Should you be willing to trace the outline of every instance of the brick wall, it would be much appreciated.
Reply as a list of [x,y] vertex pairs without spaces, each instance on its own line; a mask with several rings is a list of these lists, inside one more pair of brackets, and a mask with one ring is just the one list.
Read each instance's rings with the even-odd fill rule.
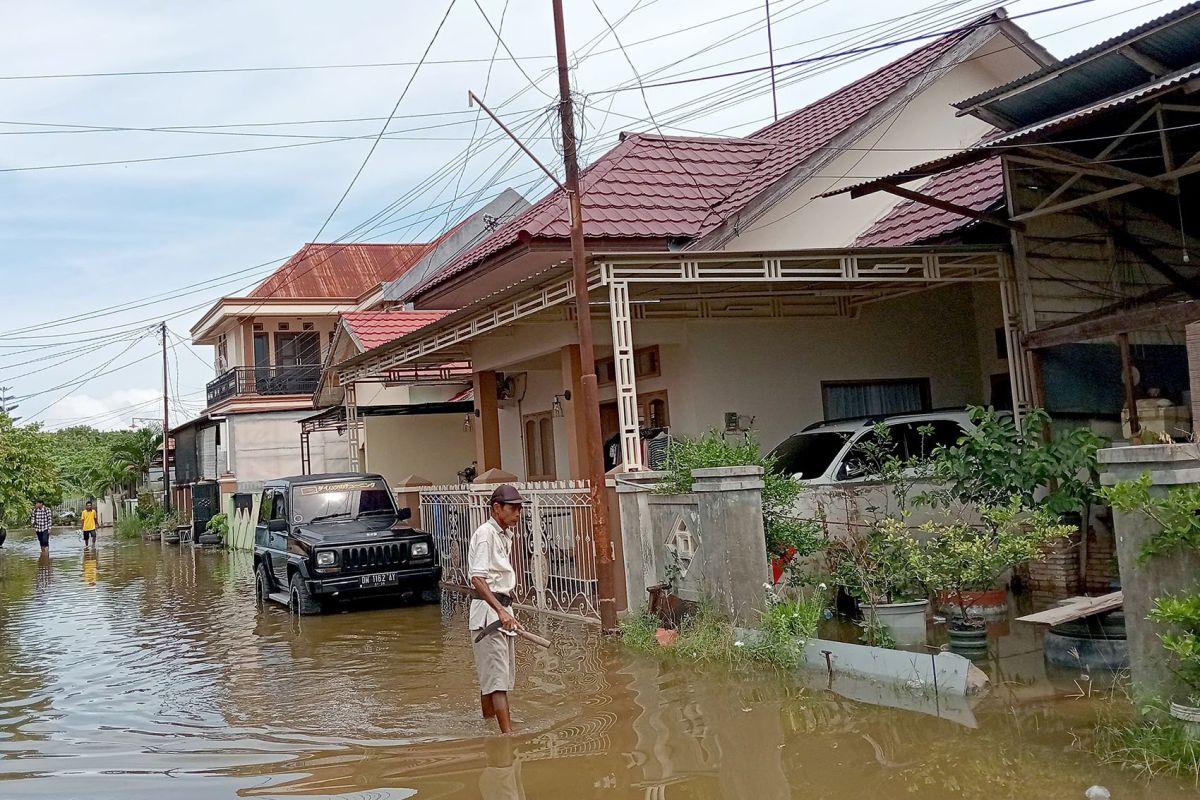
[[1028,587],[1035,607],[1047,607],[1055,605],[1057,601],[1081,594],[1081,587],[1079,563],[1079,549],[1082,535],[1077,531],[1073,536],[1056,539],[1044,549],[1045,560],[1040,562],[1031,562],[1028,566]]
[[1094,525],[1088,533],[1085,590],[1090,594],[1105,594],[1110,592],[1112,583],[1118,576],[1118,570],[1116,562],[1116,546],[1114,536],[1110,529]]

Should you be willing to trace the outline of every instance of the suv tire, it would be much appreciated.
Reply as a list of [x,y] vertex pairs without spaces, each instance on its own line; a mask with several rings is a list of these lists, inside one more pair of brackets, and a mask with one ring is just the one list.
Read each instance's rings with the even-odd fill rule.
[[255,599],[256,603],[260,608],[267,603],[271,589],[271,585],[270,576],[265,563],[260,561],[255,570]]
[[292,612],[304,616],[321,614],[324,610],[323,604],[310,593],[304,580],[299,572],[294,572],[290,579],[290,598],[289,607]]

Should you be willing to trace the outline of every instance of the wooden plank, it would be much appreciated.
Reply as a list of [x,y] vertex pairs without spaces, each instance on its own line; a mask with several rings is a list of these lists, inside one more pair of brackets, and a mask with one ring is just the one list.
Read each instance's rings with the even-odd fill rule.
[[1155,327],[1184,324],[1200,319],[1200,301],[1192,300],[1178,303],[1163,304],[1126,312],[1118,312],[1107,318],[1090,320],[1078,323],[1065,322],[1028,333],[1023,338],[1024,345],[1031,349],[1042,349],[1062,344],[1087,341]]
[[1119,591],[1102,596],[1093,598],[1073,598],[1067,604],[1041,612],[1016,618],[1018,622],[1023,622],[1051,626],[1069,622],[1120,608],[1123,604],[1123,592]]

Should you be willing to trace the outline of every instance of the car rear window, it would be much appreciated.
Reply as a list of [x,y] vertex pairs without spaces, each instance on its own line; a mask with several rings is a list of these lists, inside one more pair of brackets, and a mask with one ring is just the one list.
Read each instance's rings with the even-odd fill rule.
[[849,437],[849,433],[829,431],[815,431],[795,434],[776,447],[771,454],[775,461],[775,470],[781,474],[798,475],[802,478],[812,479],[823,475],[844,446]]

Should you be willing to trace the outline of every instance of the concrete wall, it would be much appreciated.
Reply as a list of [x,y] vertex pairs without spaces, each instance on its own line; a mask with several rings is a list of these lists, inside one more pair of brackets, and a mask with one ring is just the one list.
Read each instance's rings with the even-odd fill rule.
[[424,415],[376,417],[363,417],[364,470],[382,473],[392,486],[401,479],[414,474],[427,479],[435,484],[453,484],[458,482],[457,472],[474,461],[474,434],[463,430],[463,414],[435,414]]
[[[293,411],[267,412],[230,415],[227,420],[229,468],[241,485],[302,473],[299,420],[315,413],[310,409]],[[346,438],[332,431],[314,433],[310,440],[312,473],[346,471],[348,464]]]
[[[551,411],[554,396],[563,392],[564,388],[561,370],[508,370],[505,375],[525,375],[518,381],[524,381],[525,391],[510,401],[505,401],[498,412],[501,434],[502,465],[504,470],[516,475],[521,480],[529,479],[525,455],[523,416]],[[567,431],[565,418],[553,418],[556,473],[554,479],[570,479],[570,469]]]
[[[753,429],[764,447],[769,448],[810,423],[824,418],[821,381],[921,378],[930,379],[932,407],[960,406],[988,401],[987,376],[990,370],[1003,371],[1006,363],[994,358],[994,330],[1000,315],[997,286],[989,284],[984,288],[950,287],[865,307],[859,317],[679,320],[638,320],[633,327],[635,346],[659,345],[662,375],[637,381],[638,393],[667,390],[672,431],[682,435],[697,435],[711,428],[722,428],[724,412],[733,411],[754,418]],[[541,363],[574,334],[571,323],[525,324],[472,345],[476,368],[512,371],[512,364]],[[519,411],[515,402],[500,412],[504,469],[525,478],[520,415],[551,409],[553,395],[562,391],[562,376],[558,369],[531,370]],[[599,358],[611,354],[608,326],[599,320],[596,326]],[[556,419],[556,446],[565,451],[565,431]],[[601,403],[615,398],[615,386],[600,387]],[[560,477],[567,477],[565,452],[556,457]],[[985,351],[992,355],[982,364]]]
[[763,584],[770,580],[762,516],[762,469],[754,466],[694,470],[693,493],[682,495],[659,495],[653,491],[660,473],[630,473],[613,482],[619,497],[621,529],[625,537],[624,560],[627,597],[634,608],[645,602],[649,586],[672,582],[674,595],[691,602],[711,601],[718,610],[746,627],[758,627],[758,613],[763,608]]

